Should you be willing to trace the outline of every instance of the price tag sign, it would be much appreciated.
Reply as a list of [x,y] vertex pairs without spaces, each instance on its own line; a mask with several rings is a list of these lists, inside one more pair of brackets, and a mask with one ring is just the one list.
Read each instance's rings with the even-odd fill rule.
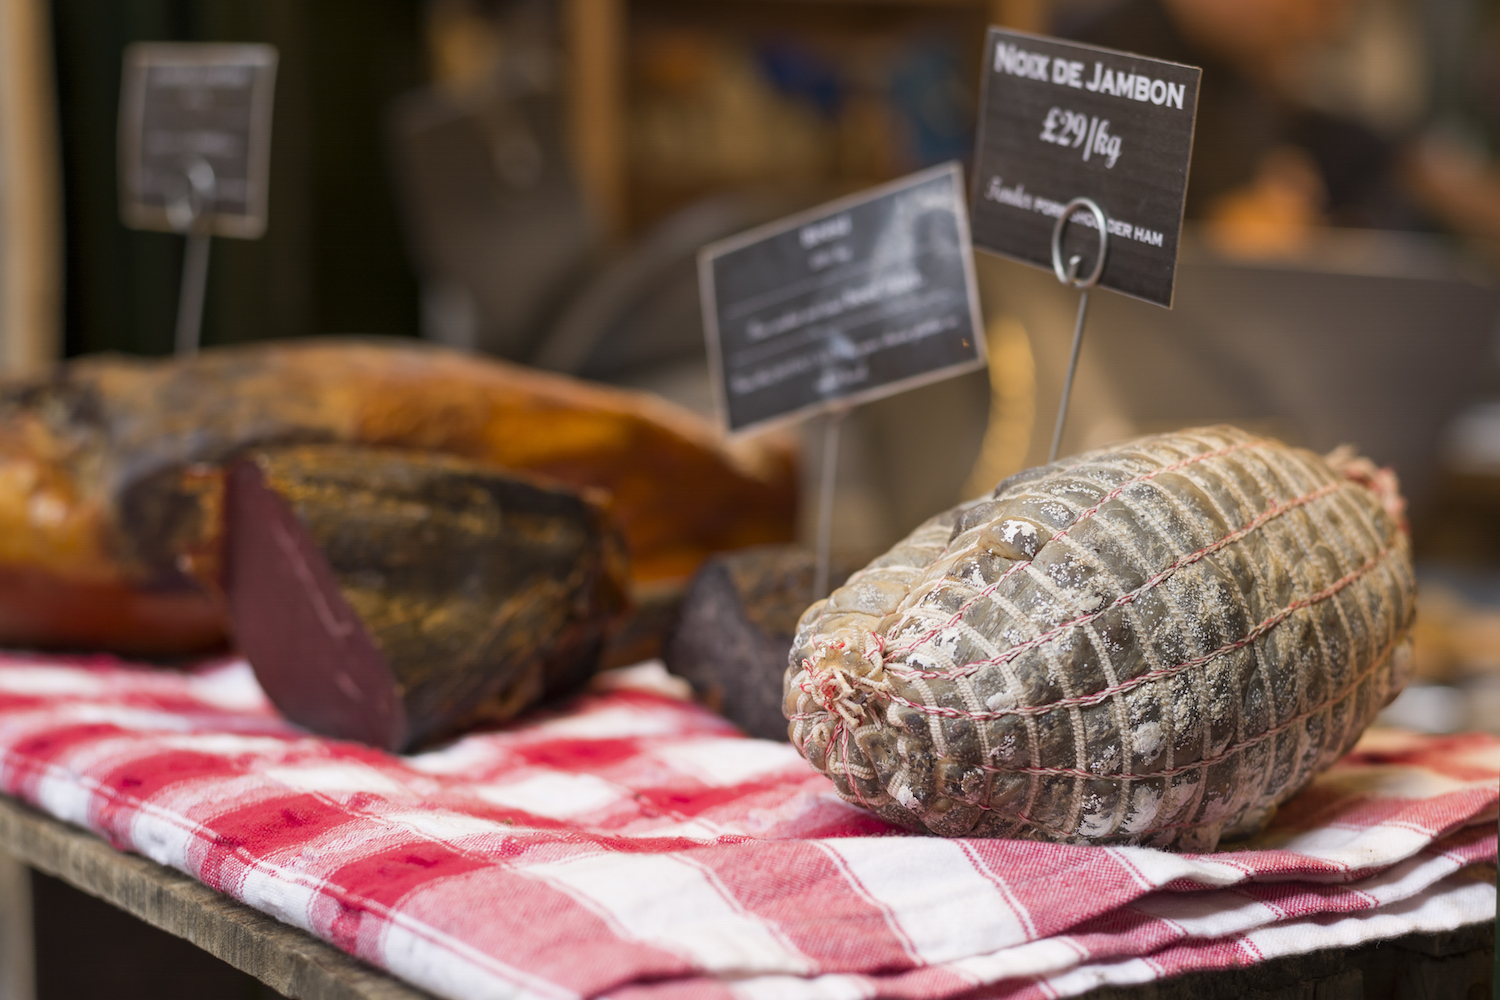
[[[971,210],[976,247],[1052,270],[1051,237],[1064,205],[1077,196],[1097,201],[1108,218],[1109,248],[1099,285],[1163,306],[1171,306],[1201,71],[1194,67],[992,27],[988,33]],[[1086,274],[1098,251],[1097,223],[1088,211],[1076,211],[1064,236],[1063,259],[1082,254]]]
[[183,231],[181,205],[190,193],[204,205],[206,230],[216,235],[255,239],[264,233],[267,217],[272,105],[277,53],[273,46],[252,44],[137,43],[125,50],[119,132],[119,161],[122,218],[131,228]]
[[714,386],[726,424],[731,432],[874,399],[984,366],[985,360],[961,170],[957,164],[947,164],[703,248],[699,253],[700,287]]

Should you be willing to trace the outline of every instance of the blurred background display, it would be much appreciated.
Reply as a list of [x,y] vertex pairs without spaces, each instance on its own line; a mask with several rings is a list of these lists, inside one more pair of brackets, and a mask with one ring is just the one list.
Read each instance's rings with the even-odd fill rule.
[[[170,350],[183,241],[120,224],[115,155],[122,50],[135,40],[269,42],[280,51],[267,230],[263,240],[217,242],[202,336],[206,345],[274,337],[351,334],[418,338],[660,395],[711,414],[695,263],[698,246],[840,195],[951,159],[970,165],[985,26],[1000,23],[1204,67],[1176,305],[1170,313],[1113,294],[1096,296],[1063,451],[1075,451],[1151,431],[1224,420],[1324,451],[1348,440],[1402,476],[1423,576],[1421,684],[1392,709],[1393,722],[1434,729],[1500,726],[1500,4],[1492,0],[329,0],[7,0],[0,26],[0,359],[16,371],[57,356],[109,350],[158,355]],[[978,260],[991,370],[861,407],[844,425],[833,541],[838,557],[857,566],[934,513],[1045,457],[1077,301],[1047,273],[981,254]],[[806,468],[817,468],[819,434],[796,430]]]
[[119,220],[116,133],[123,47],[134,41],[196,41],[269,42],[280,51],[271,157],[269,226],[261,240],[218,240],[209,277],[203,328],[204,345],[277,337],[353,333],[413,335],[417,332],[418,291],[397,212],[381,125],[391,99],[424,81],[421,6],[401,1],[275,0],[247,4],[226,0],[129,0],[62,0],[51,5],[61,159],[64,262],[64,341],[68,355],[106,350],[158,355],[171,351],[183,242],[178,236],[129,230]]

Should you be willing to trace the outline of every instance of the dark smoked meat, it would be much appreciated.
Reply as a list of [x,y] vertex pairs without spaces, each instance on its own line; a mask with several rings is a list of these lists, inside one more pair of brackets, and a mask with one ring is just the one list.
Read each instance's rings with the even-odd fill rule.
[[[662,657],[668,670],[689,681],[699,698],[752,736],[785,741],[787,726],[781,708],[781,684],[799,617],[812,601],[815,570],[813,553],[797,546],[758,546],[709,558],[693,579],[683,600],[678,618],[663,646]],[[840,583],[848,574],[847,568],[833,573],[833,583]]]
[[622,544],[599,504],[569,489],[448,456],[334,446],[256,451],[230,467],[225,480],[222,584],[236,640],[267,693],[287,717],[317,732],[400,751],[446,734],[482,706],[487,719],[507,718],[549,693],[559,693],[592,673],[605,630],[622,607],[626,576]]
[[992,836],[1204,850],[1261,828],[1277,807],[1343,754],[1408,679],[1415,586],[1401,500],[1392,474],[1342,449],[1324,458],[1225,426],[1145,438],[1022,473],[1002,483],[992,496],[937,516],[807,612],[800,623],[783,690],[792,741],[847,799],[907,827],[948,836]]

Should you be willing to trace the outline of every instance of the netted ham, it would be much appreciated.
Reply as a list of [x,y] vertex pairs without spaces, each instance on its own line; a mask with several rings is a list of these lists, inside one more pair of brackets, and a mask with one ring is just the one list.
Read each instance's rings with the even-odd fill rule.
[[1344,449],[1325,457],[1223,426],[1145,438],[1022,473],[1002,483],[992,496],[938,515],[803,615],[783,688],[792,741],[847,799],[907,827],[947,836],[992,836],[1204,850],[1261,828],[1277,807],[1343,754],[1408,679],[1415,585],[1401,500],[1393,475]]

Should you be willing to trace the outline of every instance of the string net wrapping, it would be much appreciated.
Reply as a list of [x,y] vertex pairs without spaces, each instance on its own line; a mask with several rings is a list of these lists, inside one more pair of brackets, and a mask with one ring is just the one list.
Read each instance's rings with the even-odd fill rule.
[[1393,475],[1343,449],[1326,458],[1226,426],[1149,437],[1024,472],[1001,483],[993,495],[936,516],[802,615],[783,690],[792,742],[844,797],[904,826],[946,836],[990,836],[1212,850],[1220,839],[1254,834],[1283,802],[1344,754],[1409,677],[1415,585],[1401,498]]

